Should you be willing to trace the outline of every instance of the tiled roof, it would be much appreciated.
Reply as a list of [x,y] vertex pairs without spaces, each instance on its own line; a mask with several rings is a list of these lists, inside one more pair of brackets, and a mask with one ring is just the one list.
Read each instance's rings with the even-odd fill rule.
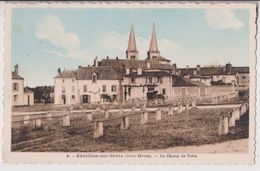
[[12,79],[23,79],[21,80],[25,79],[17,74],[18,73],[12,72],[12,73]]
[[189,81],[186,79],[178,75],[173,75],[172,79],[173,77],[173,86],[172,84],[173,87],[184,86],[199,86],[194,84],[190,81]]
[[118,80],[122,79],[123,70],[117,67],[104,66],[101,66],[97,67],[82,67],[78,69],[74,70],[65,70],[59,75],[55,77],[58,78],[75,78],[78,80],[91,80],[92,78],[92,74],[95,73],[96,73],[98,81],[99,80]]
[[[121,67],[125,66],[126,67],[135,69],[140,68],[147,69],[147,60],[135,60],[117,59],[103,59],[97,64],[100,66],[108,66]],[[167,70],[174,69],[176,68],[172,65],[168,64],[161,64],[156,61],[151,60],[150,63],[150,69],[158,69]]]
[[171,76],[171,74],[169,72],[165,71],[154,71],[152,72],[142,72],[142,74],[141,75],[137,75],[137,72],[132,72],[128,75],[125,76],[134,77],[151,76]]
[[249,67],[231,67],[230,69],[223,67],[201,67],[199,71],[196,71],[196,68],[180,68],[179,70],[181,71],[181,75],[194,75],[194,71],[198,72],[197,73],[196,75],[206,76],[213,75],[234,75],[238,73],[249,73]]
[[101,66],[97,67],[82,67],[77,70],[77,74],[76,79],[81,80],[91,80],[92,78],[92,74],[95,73],[97,74],[97,79],[100,80],[119,80],[123,79],[123,73],[124,73],[123,69],[116,67],[104,66]]
[[165,58],[166,57],[159,56],[161,57],[153,57],[152,60],[156,60],[157,58],[157,60],[170,62],[170,60]]
[[25,94],[26,93],[32,93],[34,92],[30,89],[26,87],[24,89]]

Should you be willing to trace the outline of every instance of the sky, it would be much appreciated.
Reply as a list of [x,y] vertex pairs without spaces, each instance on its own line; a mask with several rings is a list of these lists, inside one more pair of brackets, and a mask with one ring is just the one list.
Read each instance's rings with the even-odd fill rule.
[[32,9],[24,9],[13,9],[12,14],[12,66],[19,63],[19,74],[25,78],[25,85],[32,87],[44,85],[54,85],[54,76],[56,76],[58,68],[65,69],[75,69],[80,65],[85,66],[93,64],[93,60],[97,56],[99,60],[107,57],[125,59],[125,53],[127,46],[130,28],[133,23],[139,54],[139,59],[145,59],[148,51],[153,21],[155,24],[158,42],[158,47],[163,57],[170,59],[172,63],[176,63],[178,67],[194,67],[199,64],[202,66],[215,65],[224,65],[229,62],[234,66],[249,66],[249,11],[245,9],[108,9],[60,9],[56,8]]

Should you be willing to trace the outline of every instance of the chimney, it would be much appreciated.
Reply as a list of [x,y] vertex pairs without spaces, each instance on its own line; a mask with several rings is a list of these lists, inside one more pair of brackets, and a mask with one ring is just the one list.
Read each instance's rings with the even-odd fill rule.
[[118,60],[118,57],[116,57],[116,60]]
[[137,75],[142,75],[142,68],[138,68],[137,71]]
[[59,67],[57,71],[58,73],[59,76],[61,73],[61,69]]
[[130,73],[130,69],[128,68],[126,68],[126,75],[129,75]]
[[98,65],[98,57],[96,57],[94,61],[94,66],[97,67]]
[[189,65],[186,65],[186,69],[189,69]]
[[197,65],[196,70],[199,71],[200,71],[201,67],[200,69],[200,65]]
[[226,65],[226,72],[230,73],[232,69],[232,66],[229,61]]
[[106,58],[108,61],[109,57],[109,56],[107,56]]
[[17,75],[18,73],[18,65],[17,63],[14,67],[14,71]]
[[151,61],[147,60],[147,69],[150,69],[150,62]]
[[78,68],[79,69],[83,66],[79,65]]

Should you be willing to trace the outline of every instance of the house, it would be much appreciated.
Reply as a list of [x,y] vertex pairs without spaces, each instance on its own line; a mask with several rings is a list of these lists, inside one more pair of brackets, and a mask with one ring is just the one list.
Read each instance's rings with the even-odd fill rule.
[[[171,100],[179,96],[196,96],[198,97],[224,95],[222,94],[233,92],[234,90],[233,80],[242,79],[243,76],[236,76],[237,72],[226,72],[226,68],[207,68],[198,66],[194,68],[177,69],[176,64],[171,64],[171,61],[161,56],[158,47],[155,26],[153,25],[152,33],[149,47],[146,59],[139,59],[139,52],[137,48],[133,26],[131,27],[125,60],[120,58],[111,59],[107,56],[106,58],[99,61],[97,57],[95,58],[93,66],[84,67],[80,66],[74,70],[65,70],[62,72],[58,69],[58,73],[55,78],[54,99],[55,104],[69,104],[92,103],[111,101],[116,101],[137,99],[151,99],[160,97],[166,99]],[[215,82],[221,82],[215,76],[225,77],[223,83],[214,85]]]
[[27,88],[24,88],[24,78],[19,75],[18,70],[18,65],[15,65],[14,67],[14,71],[12,73],[12,95],[13,99],[12,104],[14,106],[34,105],[34,92]]

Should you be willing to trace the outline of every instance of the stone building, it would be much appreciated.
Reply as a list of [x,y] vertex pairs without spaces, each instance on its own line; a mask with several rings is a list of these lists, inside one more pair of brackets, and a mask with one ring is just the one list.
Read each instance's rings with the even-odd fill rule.
[[34,105],[34,95],[33,91],[29,90],[28,88],[24,88],[24,78],[19,75],[18,70],[18,65],[15,65],[14,67],[14,71],[12,73],[12,95],[13,99],[12,104],[14,106]]
[[[233,92],[235,85],[229,84],[243,76],[236,76],[237,72],[233,71],[233,69],[226,73],[223,68],[202,68],[198,66],[194,68],[177,69],[175,64],[171,64],[171,60],[165,58],[160,55],[155,28],[153,24],[150,45],[145,59],[140,59],[135,37],[133,26],[131,27],[125,60],[120,58],[111,59],[108,57],[99,61],[97,57],[95,58],[93,66],[84,67],[80,66],[75,70],[64,70],[62,73],[60,70],[55,78],[55,83],[54,98],[55,104],[69,104],[90,103],[94,103],[106,101],[117,101],[135,99],[149,99],[159,97],[170,100],[179,96],[215,96],[229,92]],[[225,84],[221,86],[217,84],[213,86],[212,83],[221,82],[215,77],[218,75],[223,79]],[[240,85],[245,82],[240,81]]]

